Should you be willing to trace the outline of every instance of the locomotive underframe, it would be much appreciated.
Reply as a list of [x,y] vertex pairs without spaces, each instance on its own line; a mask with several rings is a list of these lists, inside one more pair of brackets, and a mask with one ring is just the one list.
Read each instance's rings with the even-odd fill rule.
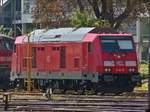
[[9,81],[10,73],[10,67],[4,66],[2,67],[1,65],[0,70],[0,89],[5,90],[7,90],[9,87],[10,79]]
[[[97,73],[93,74],[95,73],[90,73],[86,74],[88,73],[78,72],[71,73],[57,72],[52,72],[54,73],[50,72],[39,72],[35,73],[30,73],[32,74],[31,77],[33,79],[46,79],[44,80],[51,79],[61,79],[59,80],[63,79],[67,79],[74,80],[72,79],[79,80],[90,80],[92,82],[98,82],[98,80],[99,74]],[[27,73],[25,72],[21,72],[23,73],[13,74],[12,72],[11,79],[11,80],[20,79],[27,79]]]
[[[75,90],[93,90],[97,92],[105,91],[106,92],[111,92],[122,91],[120,92],[127,91],[133,91],[134,87],[139,83],[141,82],[141,79],[139,75],[134,73],[126,74],[108,74],[88,73],[77,72],[73,73],[55,72],[56,73],[48,72],[39,72],[37,73],[31,73],[31,78],[34,83],[35,86],[39,85],[38,86],[37,88],[40,88],[44,90],[45,92],[46,88],[54,88],[66,90],[70,89]],[[15,74],[11,75],[11,80],[16,80],[17,82],[15,83],[21,83],[22,86],[27,78],[27,74],[24,72],[25,73]]]

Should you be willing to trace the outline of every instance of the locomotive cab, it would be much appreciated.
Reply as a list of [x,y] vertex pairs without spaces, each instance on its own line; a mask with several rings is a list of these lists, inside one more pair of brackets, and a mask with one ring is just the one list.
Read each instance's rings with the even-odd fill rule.
[[141,81],[141,77],[138,74],[138,63],[137,58],[135,45],[133,39],[131,35],[121,34],[115,34],[113,35],[103,35],[99,37],[101,53],[100,52],[102,59],[102,64],[101,66],[102,68],[100,72],[100,79],[103,79],[103,81],[108,83],[112,82],[113,83],[115,82],[119,84],[124,84],[121,86],[127,86],[125,85],[131,86],[132,84],[133,88],[137,83]]

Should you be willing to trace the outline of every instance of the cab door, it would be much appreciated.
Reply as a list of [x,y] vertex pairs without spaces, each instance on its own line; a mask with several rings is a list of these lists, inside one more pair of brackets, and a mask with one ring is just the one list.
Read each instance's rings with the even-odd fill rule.
[[50,58],[51,62],[50,60],[50,66],[52,67],[50,67],[53,73],[54,72],[59,71],[60,67],[59,68],[60,62],[60,51],[59,53],[60,49],[59,45],[54,45],[50,48],[52,48],[52,50]]
[[[39,46],[41,47],[38,47],[36,51],[32,51],[35,52],[36,56],[36,57],[32,55],[34,59],[35,61],[36,59],[35,63],[36,64],[33,64],[33,68],[34,66],[37,67],[34,65],[37,65],[38,72],[39,71],[44,71],[46,67],[45,68],[46,64],[45,51],[45,47],[43,46]],[[34,61],[32,62],[34,63]]]
[[66,47],[65,46],[61,46],[60,49],[60,68],[62,69],[66,68]]

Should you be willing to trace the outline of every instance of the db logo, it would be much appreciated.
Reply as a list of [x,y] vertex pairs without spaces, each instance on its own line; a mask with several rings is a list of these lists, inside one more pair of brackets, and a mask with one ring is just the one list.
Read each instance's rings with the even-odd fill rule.
[[118,61],[117,60],[116,65],[120,66],[124,66],[124,62],[122,61]]

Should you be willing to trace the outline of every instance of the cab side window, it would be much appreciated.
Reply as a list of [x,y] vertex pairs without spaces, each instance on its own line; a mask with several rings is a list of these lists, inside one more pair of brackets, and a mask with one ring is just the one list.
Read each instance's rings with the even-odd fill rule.
[[92,52],[92,43],[90,41],[88,44],[88,52]]

